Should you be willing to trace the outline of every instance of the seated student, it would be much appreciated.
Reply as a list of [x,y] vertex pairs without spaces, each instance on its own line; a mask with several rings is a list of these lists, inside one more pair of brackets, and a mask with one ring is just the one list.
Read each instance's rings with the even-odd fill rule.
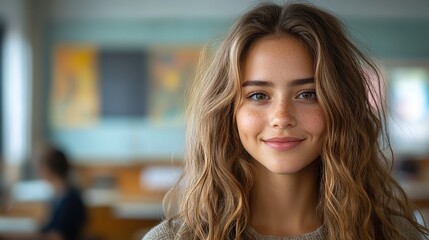
[[48,220],[41,229],[41,238],[45,240],[78,240],[86,222],[87,215],[85,206],[78,189],[71,184],[69,177],[70,166],[66,155],[56,147],[47,145],[42,147],[38,161],[38,169],[40,176],[48,182],[52,186],[54,193],[54,197],[50,203],[50,211]]

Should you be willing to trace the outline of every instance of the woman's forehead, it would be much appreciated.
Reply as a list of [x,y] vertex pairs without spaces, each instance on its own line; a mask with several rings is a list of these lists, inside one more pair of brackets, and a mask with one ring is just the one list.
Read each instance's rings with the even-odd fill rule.
[[283,80],[292,81],[299,79],[314,79],[314,67],[313,58],[303,42],[296,38],[289,35],[283,35],[282,37],[270,38],[264,38],[259,40],[254,43],[242,61],[241,68],[241,82],[242,84],[247,81],[261,81],[270,82]]

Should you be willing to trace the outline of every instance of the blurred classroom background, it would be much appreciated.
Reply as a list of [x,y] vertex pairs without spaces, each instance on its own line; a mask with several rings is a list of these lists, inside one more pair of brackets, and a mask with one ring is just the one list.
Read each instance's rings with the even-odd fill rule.
[[[208,43],[213,46],[220,42],[236,17],[260,1],[240,0],[186,0],[178,1],[156,0],[0,0],[0,231],[0,235],[35,232],[46,217],[46,203],[52,194],[51,189],[37,174],[33,157],[36,145],[48,140],[62,147],[72,160],[74,180],[81,188],[89,213],[89,220],[84,232],[88,239],[112,240],[125,239],[140,239],[146,230],[159,222],[162,217],[161,199],[180,174],[184,147],[184,91],[194,75],[201,50]],[[384,95],[389,103],[389,128],[395,155],[394,175],[404,187],[412,200],[427,217],[429,206],[429,1],[375,0],[315,0],[310,1],[333,12],[345,22],[352,37],[363,50],[376,60],[382,70],[387,90]]]

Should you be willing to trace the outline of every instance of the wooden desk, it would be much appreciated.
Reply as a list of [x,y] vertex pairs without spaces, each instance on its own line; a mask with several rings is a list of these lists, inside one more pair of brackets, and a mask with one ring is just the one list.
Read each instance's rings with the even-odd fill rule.
[[97,206],[99,207],[90,207],[89,212],[90,219],[86,231],[86,235],[89,235],[101,240],[116,240],[123,239],[136,240],[140,240],[146,231],[157,224],[162,220],[160,219],[145,219],[129,218],[117,217],[111,207]]
[[[170,166],[170,163],[156,163],[150,164],[147,163],[143,164],[117,165],[106,165],[108,164],[94,165],[89,164],[74,166],[75,170],[74,175],[79,182],[77,183],[83,188],[83,197],[87,205],[89,217],[85,232],[86,239],[107,240],[140,240],[145,232],[160,222],[162,218],[162,212],[161,201],[167,189],[156,189],[145,186],[141,180],[142,169],[152,166]],[[46,215],[46,209],[40,210],[36,210],[27,202],[22,203],[14,202],[15,211],[12,216],[28,217],[30,218],[36,215]],[[101,179],[111,179],[112,186],[100,186],[94,183]],[[41,221],[37,220],[37,230],[39,225]],[[15,207],[20,206],[19,210]],[[41,216],[36,218],[43,219]]]
[[[89,218],[84,232],[85,239],[98,240],[116,240],[120,239],[133,240],[140,240],[144,233],[161,221],[162,215],[161,203],[127,202],[109,202],[99,203],[92,205],[88,204],[88,212]],[[43,204],[28,203],[28,206],[24,203],[20,203],[11,208],[7,215],[0,216],[0,239],[17,239],[21,240],[34,239],[34,234],[38,231],[41,221],[37,218],[36,209],[42,206]]]

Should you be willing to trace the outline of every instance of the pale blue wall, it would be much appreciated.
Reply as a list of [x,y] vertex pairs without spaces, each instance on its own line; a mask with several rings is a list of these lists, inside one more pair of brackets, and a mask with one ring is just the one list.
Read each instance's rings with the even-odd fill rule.
[[363,20],[350,19],[346,21],[349,27],[349,31],[356,40],[357,44],[368,50],[367,52],[377,58],[382,59],[395,59],[425,60],[429,61],[429,20],[403,20],[399,19],[389,20],[384,19],[376,20],[371,19]]

